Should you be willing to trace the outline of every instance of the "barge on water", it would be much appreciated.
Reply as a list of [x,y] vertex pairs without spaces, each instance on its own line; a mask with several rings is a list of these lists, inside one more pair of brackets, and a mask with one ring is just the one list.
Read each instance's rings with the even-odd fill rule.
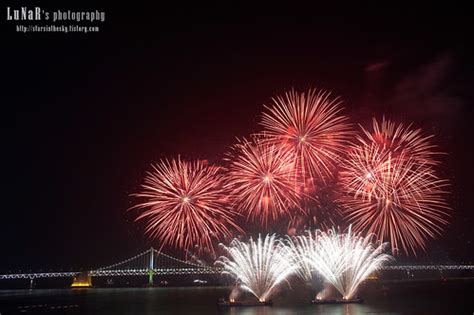
[[219,299],[218,304],[221,307],[233,307],[252,306],[272,306],[273,304],[272,300],[268,301],[262,301],[264,302],[258,301],[239,301],[231,300]]

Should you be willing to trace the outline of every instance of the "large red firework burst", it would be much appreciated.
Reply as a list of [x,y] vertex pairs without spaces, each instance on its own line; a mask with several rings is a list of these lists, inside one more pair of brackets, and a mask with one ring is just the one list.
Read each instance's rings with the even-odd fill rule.
[[313,183],[315,179],[323,179],[332,175],[332,168],[347,142],[350,131],[350,127],[345,116],[340,114],[341,110],[339,98],[331,98],[329,92],[311,90],[307,92],[299,93],[292,90],[284,95],[273,98],[273,106],[265,106],[267,112],[263,112],[263,117],[261,123],[264,127],[266,140],[277,147],[283,147],[285,151],[290,151],[293,155],[293,164],[299,182],[305,187],[309,182]]
[[187,162],[182,160],[178,156],[178,159],[160,161],[152,166],[152,171],[148,172],[142,185],[142,191],[133,195],[145,200],[133,207],[142,211],[136,220],[147,220],[146,231],[149,235],[158,239],[163,246],[168,245],[187,250],[197,247],[197,251],[206,250],[214,251],[213,240],[234,236],[233,231],[242,231],[236,224],[233,217],[234,213],[229,207],[228,193],[224,187],[220,168],[208,165],[202,161]]
[[[394,252],[403,250],[406,254],[412,253],[416,254],[417,249],[425,249],[426,240],[440,234],[449,216],[449,208],[445,200],[446,190],[449,182],[438,178],[433,167],[438,162],[432,158],[434,153],[429,151],[432,147],[425,137],[421,136],[421,132],[415,132],[407,128],[398,127],[399,132],[389,133],[369,133],[365,131],[366,138],[359,138],[359,144],[354,145],[349,152],[347,160],[343,167],[340,177],[346,196],[343,200],[344,212],[356,230],[376,234],[380,241],[389,241]],[[384,141],[380,141],[380,134],[384,135]]]
[[233,154],[229,168],[227,185],[230,189],[234,207],[242,212],[246,214],[247,218],[252,220],[257,219],[265,226],[268,220],[275,220],[283,216],[291,216],[291,210],[296,209],[302,210],[299,206],[300,195],[294,188],[295,183],[292,163],[293,157],[291,153],[284,150],[278,149],[273,145],[266,142],[262,142],[256,139],[253,143],[244,139],[234,146]]

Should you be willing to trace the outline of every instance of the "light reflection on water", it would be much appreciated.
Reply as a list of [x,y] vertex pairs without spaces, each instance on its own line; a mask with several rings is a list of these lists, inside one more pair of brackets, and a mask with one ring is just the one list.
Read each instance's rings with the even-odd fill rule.
[[[374,314],[378,313],[370,307],[365,305],[309,305],[311,306],[288,307],[279,307],[277,306],[269,307],[237,308],[230,309],[228,312],[224,312],[221,314],[238,315],[288,315],[311,314],[340,315]],[[394,315],[399,313],[390,313]]]
[[0,312],[7,315],[9,310],[18,311],[18,306],[39,304],[60,305],[79,305],[76,309],[54,314],[102,314],[106,315],[141,314],[170,314],[174,315],[183,314],[214,314],[237,315],[288,315],[323,314],[327,315],[338,314],[350,315],[369,314],[472,314],[474,310],[474,281],[465,281],[452,283],[406,284],[389,285],[387,290],[382,290],[380,285],[368,285],[364,287],[360,294],[366,301],[362,304],[334,305],[311,305],[309,302],[314,293],[306,290],[283,290],[273,298],[274,306],[219,308],[216,303],[219,298],[228,296],[231,288],[219,287],[152,288],[98,288],[73,290],[69,289],[0,290]]

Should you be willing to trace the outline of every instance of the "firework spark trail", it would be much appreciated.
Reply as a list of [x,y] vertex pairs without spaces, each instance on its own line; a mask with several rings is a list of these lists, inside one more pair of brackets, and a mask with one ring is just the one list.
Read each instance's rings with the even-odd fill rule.
[[301,279],[308,283],[311,283],[313,276],[313,272],[314,268],[307,258],[308,254],[316,250],[317,243],[310,232],[307,235],[303,236],[290,237],[288,236],[286,240],[287,245],[292,254],[291,257],[294,265],[297,266],[296,273]]
[[271,143],[278,147],[288,150],[294,154],[293,164],[295,168],[297,179],[302,187],[318,179],[322,180],[333,175],[331,169],[339,158],[339,154],[343,152],[350,134],[350,126],[347,122],[347,117],[340,115],[342,109],[340,106],[341,102],[338,98],[332,99],[329,92],[310,90],[306,93],[299,93],[292,90],[283,96],[279,96],[273,99],[273,106],[264,106],[268,112],[264,112],[261,123],[265,129],[265,138]]
[[248,141],[244,139],[234,146],[233,156],[227,175],[227,186],[231,192],[232,203],[233,207],[246,214],[248,220],[259,220],[262,224],[266,226],[269,220],[275,220],[284,216],[291,216],[291,210],[303,211],[299,205],[301,195],[294,190],[294,174],[292,170],[292,156],[288,151],[279,150],[273,145],[262,142],[256,139],[252,142]]
[[160,161],[152,166],[152,171],[148,172],[142,185],[142,191],[132,195],[146,200],[132,207],[142,211],[136,220],[147,220],[146,233],[160,240],[162,246],[170,245],[187,251],[192,248],[198,246],[198,251],[206,249],[214,253],[213,240],[218,240],[224,237],[232,237],[233,231],[242,232],[235,222],[233,217],[235,213],[228,207],[228,193],[223,187],[222,177],[220,168],[206,165],[203,161],[186,162],[179,158],[177,159]]
[[[434,167],[438,162],[433,157],[434,153],[428,151],[431,147],[425,140],[431,137],[420,138],[420,133],[399,126],[396,131],[386,132],[385,135],[392,134],[395,140],[384,139],[383,143],[372,137],[366,132],[367,139],[359,139],[360,143],[353,146],[348,154],[348,158],[340,174],[340,179],[346,195],[342,200],[344,212],[356,231],[363,231],[369,233],[375,233],[380,241],[390,241],[393,253],[402,250],[407,254],[412,253],[416,255],[416,249],[425,249],[426,239],[434,237],[442,232],[442,226],[446,225],[450,210],[445,200],[448,182],[437,177]],[[404,143],[398,139],[418,139]],[[389,124],[390,128],[383,128],[393,130],[393,125]]]
[[266,235],[263,240],[260,235],[255,242],[251,237],[248,243],[242,242],[237,239],[233,240],[229,247],[222,245],[227,252],[229,257],[224,256],[220,257],[216,264],[222,266],[224,270],[223,273],[228,274],[240,282],[241,287],[256,296],[259,301],[264,302],[269,300],[274,289],[290,275],[296,271],[297,266],[293,264],[291,258],[292,252],[283,243],[276,239],[275,235]]
[[368,145],[375,144],[384,151],[392,152],[391,153],[393,157],[402,154],[411,158],[415,159],[418,163],[422,163],[428,165],[436,165],[440,162],[434,157],[443,153],[433,150],[437,147],[429,142],[433,137],[433,135],[423,135],[422,129],[413,129],[411,125],[396,124],[388,120],[383,117],[380,123],[374,118],[373,119],[372,126],[373,130],[368,130],[360,126],[364,136],[358,136],[358,141],[363,144]]
[[369,275],[377,270],[384,264],[394,259],[390,255],[384,254],[384,249],[387,243],[376,246],[372,243],[373,235],[369,235],[366,237],[352,234],[350,226],[347,233],[338,234],[335,229],[329,230],[328,233],[316,230],[313,237],[309,232],[307,236],[299,236],[300,244],[305,243],[315,243],[308,247],[307,255],[304,259],[318,272],[322,275],[325,280],[330,283],[340,292],[344,299],[349,299],[353,298],[359,286]]
[[288,234],[294,235],[297,231],[303,231],[316,228],[326,230],[336,225],[340,220],[342,216],[342,208],[339,201],[341,196],[341,188],[336,178],[331,181],[327,181],[323,185],[319,185],[310,192],[304,194],[301,203],[305,213],[295,213],[288,222],[287,226]]

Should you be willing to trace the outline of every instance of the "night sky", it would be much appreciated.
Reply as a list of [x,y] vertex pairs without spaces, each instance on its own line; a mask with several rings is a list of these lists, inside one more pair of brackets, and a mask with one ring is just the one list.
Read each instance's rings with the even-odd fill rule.
[[440,238],[428,243],[429,253],[417,259],[427,261],[445,257],[456,262],[474,262],[473,131],[474,70],[472,39],[473,20],[466,8],[376,8],[372,7],[342,8],[303,7],[247,8],[221,4],[210,7],[150,7],[134,2],[110,6],[92,3],[50,5],[51,9],[97,9],[106,11],[106,20],[97,34],[19,34],[5,20],[5,4],[0,8],[2,37],[1,52],[2,164],[2,194],[0,228],[0,272],[24,270],[86,268],[99,267],[133,255],[157,244],[143,236],[143,225],[134,223],[134,214],[126,211],[134,202],[128,195],[137,191],[149,164],[164,157],[200,158],[218,163],[235,139],[259,130],[260,113],[265,102],[293,87],[299,90],[315,87],[331,90],[344,99],[345,112],[356,123],[367,125],[373,115],[390,117],[398,121],[411,122],[436,136],[435,143],[448,154],[442,158],[441,174],[452,181],[450,205],[454,208],[451,223]]

